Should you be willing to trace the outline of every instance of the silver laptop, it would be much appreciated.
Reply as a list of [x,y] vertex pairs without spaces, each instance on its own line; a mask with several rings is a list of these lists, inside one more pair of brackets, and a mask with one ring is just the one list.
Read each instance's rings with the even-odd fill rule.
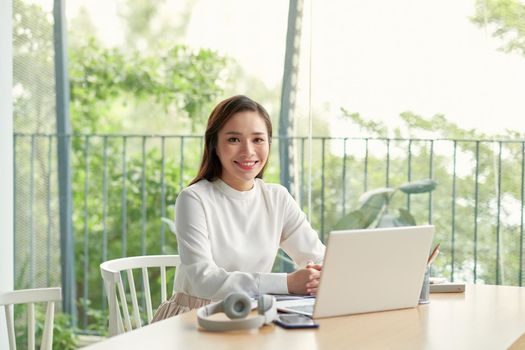
[[418,303],[426,266],[434,233],[434,226],[416,226],[359,230],[333,231],[329,236],[317,298],[277,301],[277,308],[282,311],[299,313],[318,318],[415,307]]

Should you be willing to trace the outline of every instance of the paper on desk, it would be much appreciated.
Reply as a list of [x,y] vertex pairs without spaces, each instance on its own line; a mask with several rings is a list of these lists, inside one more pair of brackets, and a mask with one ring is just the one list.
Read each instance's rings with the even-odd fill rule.
[[429,279],[429,283],[432,284],[439,284],[446,283],[449,281],[444,277],[430,277]]
[[[292,300],[296,300],[305,299],[315,298],[316,297],[311,295],[285,294],[270,294],[276,298],[276,301]],[[257,297],[251,297],[251,308],[252,310],[257,308]]]
[[272,294],[276,299],[276,301],[291,300],[295,300],[311,298],[315,298],[316,297],[308,294],[307,295],[289,294]]

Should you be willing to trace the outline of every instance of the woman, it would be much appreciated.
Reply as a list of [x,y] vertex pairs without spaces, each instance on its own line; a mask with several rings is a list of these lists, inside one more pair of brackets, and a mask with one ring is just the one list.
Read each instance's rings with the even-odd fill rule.
[[[223,298],[232,291],[243,291],[253,296],[266,293],[279,294],[316,294],[325,248],[294,199],[283,186],[272,184],[266,184],[262,179],[269,155],[272,133],[271,121],[267,112],[261,105],[245,96],[234,96],[219,103],[210,115],[205,134],[205,146],[202,162],[197,176],[178,196],[175,207],[177,240],[182,264],[177,270],[175,282],[175,294],[157,310],[154,320],[159,320],[185,312]],[[279,246],[301,267],[293,273],[272,273],[271,269]]]

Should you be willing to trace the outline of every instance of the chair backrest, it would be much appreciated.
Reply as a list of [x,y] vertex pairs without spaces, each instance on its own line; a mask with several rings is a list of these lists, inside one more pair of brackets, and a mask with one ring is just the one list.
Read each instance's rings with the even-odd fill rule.
[[28,326],[28,349],[35,349],[35,303],[43,302],[47,302],[45,320],[40,350],[52,350],[54,317],[54,308],[55,302],[61,302],[61,288],[39,288],[37,289],[30,289],[7,292],[0,293],[0,306],[4,306],[9,344],[11,350],[16,350],[15,331],[13,321],[13,313],[12,306],[18,304],[27,304]]
[[[161,286],[161,302],[167,301],[167,294],[166,267],[179,267],[181,258],[177,255],[153,255],[151,256],[141,256],[121,258],[104,262],[100,266],[102,276],[108,300],[109,314],[109,335],[111,336],[132,330],[134,328],[142,327],[142,324],[133,274],[133,269],[141,269],[145,300],[146,304],[147,324],[151,322],[153,315],[148,268],[160,268]],[[133,326],[130,315],[121,272],[125,271],[127,275],[128,284],[133,312]]]

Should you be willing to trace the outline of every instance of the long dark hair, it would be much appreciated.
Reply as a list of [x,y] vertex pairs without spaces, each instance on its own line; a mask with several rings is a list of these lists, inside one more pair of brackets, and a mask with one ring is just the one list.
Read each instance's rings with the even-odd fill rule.
[[[216,149],[218,140],[218,133],[228,120],[237,113],[245,111],[250,111],[257,112],[263,118],[267,128],[269,145],[271,144],[272,132],[272,126],[270,117],[264,107],[255,101],[246,96],[241,95],[237,95],[222,101],[214,108],[209,117],[205,134],[205,145],[202,160],[199,171],[196,177],[188,184],[191,185],[203,179],[207,179],[209,181],[213,181],[220,177],[222,172],[222,167],[219,158],[216,153]],[[256,177],[262,178],[267,162]]]

